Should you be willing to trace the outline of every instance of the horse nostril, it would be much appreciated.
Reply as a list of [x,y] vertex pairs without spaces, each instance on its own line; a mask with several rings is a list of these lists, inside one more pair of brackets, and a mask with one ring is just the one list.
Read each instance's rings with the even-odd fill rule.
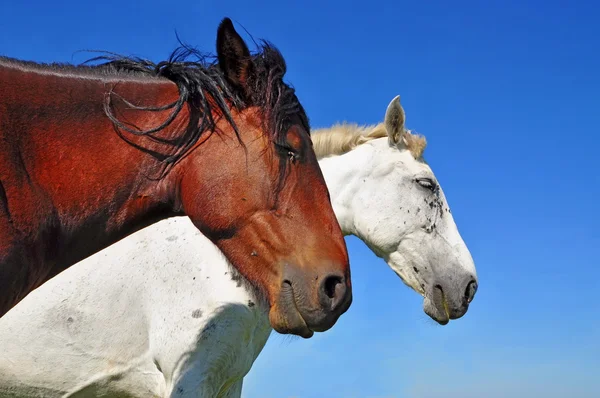
[[332,299],[335,297],[335,289],[337,285],[337,284],[341,283],[341,278],[340,278],[336,276],[326,278],[324,284],[324,291],[327,296]]
[[323,281],[321,285],[320,293],[321,299],[321,303],[327,307],[331,308],[333,310],[342,302],[343,302],[346,295],[346,288],[343,277],[338,275],[328,275]]
[[467,303],[469,303],[473,300],[476,293],[478,287],[477,283],[473,280],[469,282],[465,291],[465,296]]

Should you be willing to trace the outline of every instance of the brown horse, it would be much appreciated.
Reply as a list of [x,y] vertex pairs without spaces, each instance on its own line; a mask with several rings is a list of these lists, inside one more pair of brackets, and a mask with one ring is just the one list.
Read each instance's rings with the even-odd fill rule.
[[156,64],[144,60],[121,57],[102,57],[104,63],[80,66],[39,64],[0,58],[0,316],[43,282],[79,261],[130,234],[163,218],[187,214],[198,229],[218,246],[242,274],[264,294],[270,305],[270,320],[276,331],[310,337],[314,331],[328,330],[351,303],[350,273],[345,243],[328,198],[328,192],[312,148],[307,117],[292,88],[284,83],[285,63],[279,51],[263,41],[258,52],[252,55],[229,19],[222,20],[217,33],[217,62],[208,63],[199,53],[183,46],[167,61]]

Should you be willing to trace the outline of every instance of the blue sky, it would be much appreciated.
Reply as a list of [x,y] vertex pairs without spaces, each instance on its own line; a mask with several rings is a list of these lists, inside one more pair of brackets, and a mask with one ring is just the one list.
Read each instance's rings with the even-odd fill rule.
[[467,315],[445,327],[434,324],[422,311],[422,301],[356,238],[348,239],[353,274],[354,304],[333,329],[306,341],[274,334],[245,381],[244,397],[405,397],[409,398],[594,397],[600,396],[600,266],[599,149],[600,85],[600,5],[592,2],[524,1],[403,2],[369,0],[358,5],[333,1],[262,1],[262,7],[248,1],[145,2],[143,7],[122,1],[105,0],[100,2],[0,2],[0,54],[39,61],[83,61],[88,56],[74,53],[83,49],[102,49],[161,60],[176,46],[175,31],[187,42],[214,52],[216,26],[227,15],[247,28],[254,37],[270,39],[283,53],[289,65],[288,80],[295,86],[315,128],[344,120],[366,123],[381,121],[388,102],[399,93],[406,111],[408,127],[428,136],[427,159],[443,186],[461,233],[474,257],[480,280],[479,292]]

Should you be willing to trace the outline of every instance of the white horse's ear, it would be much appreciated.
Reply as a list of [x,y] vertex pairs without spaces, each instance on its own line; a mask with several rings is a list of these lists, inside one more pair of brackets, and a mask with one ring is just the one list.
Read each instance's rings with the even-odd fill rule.
[[400,97],[398,94],[390,103],[387,108],[385,116],[385,127],[389,138],[390,144],[397,145],[403,140],[406,145],[405,128],[405,113],[400,103]]

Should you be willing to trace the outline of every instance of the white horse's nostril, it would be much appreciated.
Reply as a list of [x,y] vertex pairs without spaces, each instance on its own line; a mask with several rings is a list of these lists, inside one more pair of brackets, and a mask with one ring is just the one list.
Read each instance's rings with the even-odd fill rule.
[[468,283],[465,293],[465,297],[468,304],[469,303],[473,300],[478,288],[478,284],[474,280]]

